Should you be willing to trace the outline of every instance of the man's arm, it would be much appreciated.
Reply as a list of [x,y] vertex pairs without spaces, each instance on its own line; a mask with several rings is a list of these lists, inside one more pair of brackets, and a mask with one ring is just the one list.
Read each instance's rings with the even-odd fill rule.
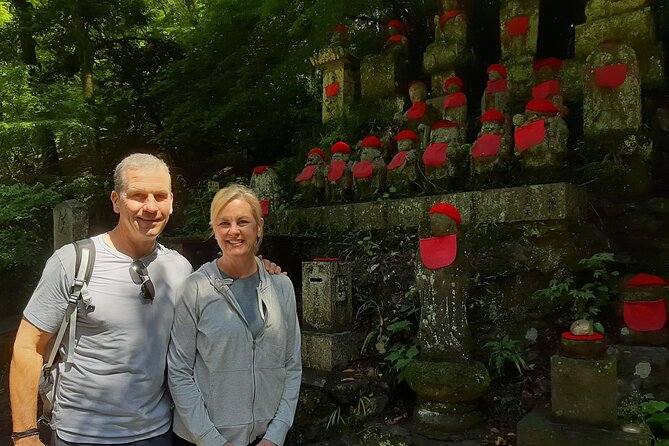
[[[10,368],[9,385],[12,414],[13,432],[21,432],[37,427],[37,400],[39,379],[41,370],[50,340],[54,337],[54,333],[43,332],[23,318],[18,329],[14,345]],[[31,436],[17,440],[16,444],[22,446],[43,445],[38,436]]]

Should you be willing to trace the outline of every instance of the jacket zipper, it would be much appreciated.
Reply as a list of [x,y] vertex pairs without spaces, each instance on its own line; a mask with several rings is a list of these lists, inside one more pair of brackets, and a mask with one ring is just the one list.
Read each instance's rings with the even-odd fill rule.
[[251,444],[252,440],[251,437],[255,429],[255,409],[256,387],[255,361],[256,349],[256,341],[257,340],[253,339],[252,348],[252,366],[253,388],[251,405],[252,409],[252,420],[251,429],[249,433],[249,438],[246,444]]

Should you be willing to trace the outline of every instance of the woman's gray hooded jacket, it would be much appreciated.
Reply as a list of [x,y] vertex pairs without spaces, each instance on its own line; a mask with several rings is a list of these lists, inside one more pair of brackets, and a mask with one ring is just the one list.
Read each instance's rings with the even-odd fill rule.
[[177,293],[174,321],[168,355],[168,381],[175,407],[173,431],[179,436],[199,446],[223,446],[227,440],[235,446],[245,446],[259,435],[281,446],[294,419],[301,379],[300,331],[297,319],[294,289],[290,279],[284,275],[269,275],[262,264],[257,260],[260,282],[257,293],[264,325],[254,341],[240,306],[219,274],[216,261],[205,264],[187,278]]

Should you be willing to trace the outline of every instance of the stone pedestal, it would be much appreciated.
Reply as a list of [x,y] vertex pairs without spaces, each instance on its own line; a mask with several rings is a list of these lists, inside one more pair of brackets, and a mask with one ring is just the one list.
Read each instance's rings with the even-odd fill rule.
[[517,426],[517,446],[591,446],[595,445],[618,446],[652,446],[652,433],[646,428],[642,429],[642,433],[626,433],[619,429],[609,430],[587,425],[565,424],[553,420],[547,410],[535,409],[520,421]]
[[553,417],[558,421],[599,426],[614,427],[617,421],[617,370],[615,357],[610,357],[598,359],[582,359],[570,358],[555,354],[551,359],[551,403]]
[[406,89],[408,77],[408,61],[399,51],[389,51],[380,54],[368,56],[363,59],[360,70],[361,84],[361,94],[363,99],[378,99],[401,95]]
[[301,345],[303,367],[326,371],[331,371],[337,368],[342,368],[359,356],[363,340],[363,335],[359,333],[349,332],[329,333],[315,332],[304,330],[302,333],[302,347]]
[[359,94],[360,74],[359,60],[341,47],[332,47],[322,49],[309,60],[315,68],[323,71],[322,114],[322,123],[341,117],[344,113],[346,106],[355,102]]
[[669,374],[669,348],[662,346],[651,346],[617,345],[615,347],[618,360],[618,382],[621,395],[629,395],[635,390],[643,394],[652,393],[655,400],[669,401],[669,383],[666,378]]
[[74,199],[67,200],[57,205],[53,210],[54,232],[54,250],[55,250],[69,243],[88,237],[88,233],[89,225],[87,208],[85,204]]
[[335,261],[316,261],[312,262],[303,262],[302,270],[303,328],[333,333],[348,330],[352,327],[353,322],[352,307],[352,265],[348,263]]

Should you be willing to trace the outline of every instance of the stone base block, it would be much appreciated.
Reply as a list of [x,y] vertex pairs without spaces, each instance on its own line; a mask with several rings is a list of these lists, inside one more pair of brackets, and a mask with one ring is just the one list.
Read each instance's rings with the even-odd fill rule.
[[424,427],[428,427],[432,430],[440,431],[450,433],[463,432],[482,425],[485,421],[485,417],[479,409],[477,402],[450,403],[440,403],[423,400],[419,398],[414,413],[414,421],[418,424]]
[[615,345],[618,361],[618,382],[621,395],[630,395],[636,388],[641,394],[652,393],[656,400],[669,400],[669,383],[666,379],[669,375],[669,347],[651,346]]
[[397,93],[402,93],[406,90],[406,86],[408,78],[408,60],[397,54],[389,51],[385,53],[365,57],[360,68],[361,95],[363,99],[375,99],[393,96]]
[[607,427],[615,426],[617,422],[617,370],[615,357],[610,357],[599,359],[582,359],[570,358],[555,354],[551,359],[551,397],[552,413],[556,420]]
[[334,369],[343,367],[353,360],[359,357],[359,353],[364,337],[361,333],[350,332],[330,333],[325,333],[306,331],[302,331],[302,359],[303,367],[313,368],[319,370],[330,371]]
[[609,430],[596,427],[572,424],[564,424],[552,420],[547,410],[535,409],[520,421],[517,426],[517,446],[591,446],[595,445],[618,446],[650,446],[652,442],[652,435],[646,427],[641,433],[626,433],[619,429]]

